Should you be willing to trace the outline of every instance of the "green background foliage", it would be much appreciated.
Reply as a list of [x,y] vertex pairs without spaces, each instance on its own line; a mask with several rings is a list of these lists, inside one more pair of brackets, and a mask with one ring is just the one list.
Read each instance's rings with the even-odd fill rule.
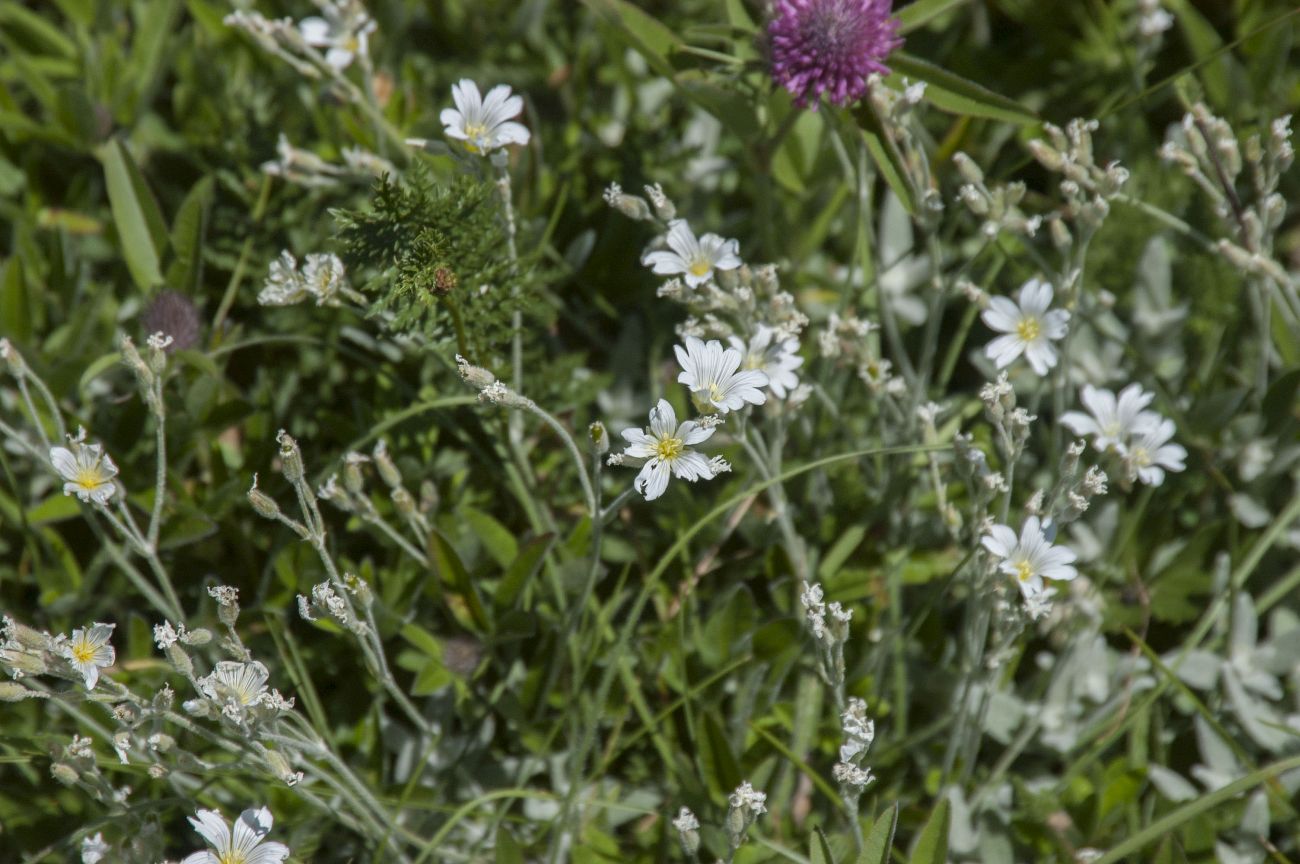
[[[527,394],[580,435],[598,418],[617,434],[669,390],[676,307],[655,299],[656,281],[638,259],[650,233],[601,202],[606,185],[659,183],[693,224],[738,240],[747,260],[778,262],[783,284],[817,323],[835,308],[874,313],[870,247],[889,185],[887,153],[864,200],[834,140],[855,122],[848,111],[801,114],[764,76],[753,0],[499,0],[375,3],[372,49],[383,119],[368,117],[319,81],[307,81],[221,21],[231,8],[216,0],[57,0],[0,7],[0,331],[116,461],[133,506],[152,506],[153,427],[116,348],[119,333],[144,343],[143,312],[164,287],[189,297],[202,318],[198,344],[174,355],[168,384],[169,509],[160,546],[192,624],[216,625],[207,585],[240,588],[242,638],[434,860],[538,861],[556,841],[552,822],[569,794],[585,802],[568,855],[578,862],[676,860],[671,817],[683,805],[700,815],[706,849],[721,855],[726,796],[742,779],[762,783],[770,810],[736,860],[854,860],[830,774],[841,733],[802,626],[794,568],[745,467],[650,505],[634,498],[604,530],[600,561],[588,561],[591,526],[567,455],[550,429],[531,423],[522,443],[527,473],[508,459],[506,413],[477,405],[454,371],[457,350],[506,378],[511,312],[526,311]],[[1194,694],[1161,667],[1063,749],[993,732],[959,764],[944,764],[954,698],[969,672],[952,638],[971,599],[957,574],[966,554],[945,533],[918,454],[854,455],[893,444],[855,377],[811,360],[805,367],[825,390],[793,428],[789,467],[830,459],[785,483],[815,573],[831,598],[854,607],[847,689],[866,699],[878,731],[863,808],[864,861],[942,861],[951,812],[942,788],[1007,798],[978,818],[992,845],[970,859],[1070,861],[1079,847],[1135,848],[1110,860],[1213,861],[1215,836],[1237,828],[1246,797],[1201,797],[1204,813],[1164,797],[1148,777],[1151,764],[1186,773],[1198,762],[1196,719],[1218,723],[1229,742],[1243,736],[1220,694]],[[1163,298],[1186,314],[1176,325],[1130,334],[1120,360],[1177,423],[1189,467],[1158,490],[1112,491],[1089,574],[1105,603],[1100,637],[1114,655],[1157,661],[1193,647],[1226,653],[1237,594],[1253,596],[1262,641],[1296,616],[1295,484],[1284,465],[1244,484],[1234,466],[1251,440],[1296,443],[1300,343],[1277,330],[1271,387],[1255,394],[1250,370],[1260,342],[1234,269],[1142,209],[1117,204],[1089,250],[1087,291],[1112,295],[1114,316],[1129,321]],[[1023,179],[1029,208],[1052,209],[1056,182],[1024,150],[1042,122],[1097,117],[1099,161],[1119,160],[1133,173],[1128,193],[1219,237],[1218,219],[1194,186],[1158,160],[1156,149],[1183,112],[1174,81],[1200,89],[1213,110],[1244,132],[1300,107],[1295,10],[1284,0],[1166,3],[1178,20],[1149,69],[1133,55],[1129,2],[920,1],[900,12],[911,27],[898,71],[931,82],[925,123],[937,191],[950,206],[938,239],[955,256],[973,253],[979,224],[957,206],[953,152],[967,151],[993,180]],[[435,756],[386,701],[337,627],[300,620],[294,598],[324,577],[310,549],[289,531],[252,513],[244,497],[253,477],[286,508],[292,493],[275,471],[277,429],[300,440],[314,484],[339,470],[343,454],[383,439],[432,519],[422,562],[401,554],[365,521],[327,509],[330,548],[342,568],[370,580],[381,605],[380,629],[398,678],[439,732]],[[81,506],[16,449],[0,447],[0,605],[7,614],[58,633],[94,620],[117,622],[118,671],[138,689],[181,686],[149,636],[159,618],[122,575]],[[0,708],[0,859],[70,861],[85,832],[120,830],[109,807],[50,779],[50,750],[76,731],[101,738],[103,713],[30,701]],[[522,265],[511,273],[490,170],[451,153],[403,151],[400,136],[438,138],[451,84],[463,76],[524,93],[533,142],[510,156]],[[296,861],[386,860],[373,844],[236,760],[208,753],[215,765],[192,792],[202,805],[268,804]],[[375,308],[259,307],[255,295],[280,250],[338,252]],[[366,179],[313,191],[264,174],[280,135],[332,162],[359,144],[407,168],[405,202]],[[139,767],[104,763],[177,858],[198,846],[183,817],[193,809]],[[980,330],[955,302],[935,324],[940,345],[956,344],[944,391],[967,421],[978,416]],[[1038,269],[1014,238],[985,250],[967,275],[990,293],[1008,293]],[[1062,646],[1030,633],[1002,671],[1030,703],[1049,687],[1034,657]],[[1294,805],[1271,786],[1272,842],[1300,857]],[[1300,264],[1300,232],[1291,218],[1277,240],[1283,264]],[[433,270],[446,265],[458,277],[449,302],[428,297]],[[476,299],[475,285],[510,278],[521,292]],[[266,16],[312,14],[310,3],[259,3]],[[366,495],[386,515],[395,507],[372,473]],[[1241,746],[1242,777],[1273,761]],[[605,471],[610,499],[634,475]],[[897,801],[894,854],[881,838]],[[902,339],[914,351],[927,336],[914,327]],[[1263,519],[1239,519],[1243,495]],[[1281,191],[1296,201],[1296,171]]]

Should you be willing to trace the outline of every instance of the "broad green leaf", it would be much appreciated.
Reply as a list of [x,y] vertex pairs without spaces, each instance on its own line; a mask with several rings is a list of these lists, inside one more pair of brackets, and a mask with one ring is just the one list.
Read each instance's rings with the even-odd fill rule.
[[104,166],[110,204],[125,259],[134,280],[142,291],[150,292],[163,281],[159,261],[160,241],[165,241],[166,230],[157,208],[127,150],[119,139],[114,139],[99,149],[98,154]]
[[478,538],[489,555],[502,567],[509,567],[518,555],[517,543],[509,530],[493,517],[484,512],[468,506],[461,506],[460,511],[474,535]]
[[810,850],[809,855],[811,864],[835,864],[835,859],[825,836],[820,827],[816,827],[810,842]]
[[403,626],[399,632],[402,637],[412,645],[430,657],[440,659],[442,655],[442,647],[436,637],[418,625],[409,622]]
[[193,186],[180,206],[173,221],[170,237],[174,258],[167,272],[167,283],[170,287],[183,293],[192,293],[197,286],[200,274],[201,256],[201,244],[206,213],[212,197],[214,183],[211,176],[207,176]]
[[[489,618],[478,594],[478,589],[452,545],[439,532],[433,532],[430,537],[429,547],[430,559],[441,582],[455,592],[454,596],[447,596],[448,606],[466,626],[475,627],[481,632],[489,630]],[[466,621],[462,615],[462,611],[467,612],[470,620]],[[456,604],[455,599],[462,601],[463,606]]]
[[555,539],[555,535],[550,533],[534,538],[527,542],[514,560],[510,564],[498,585],[493,600],[495,607],[499,610],[511,608],[525,585],[537,571],[543,558]]
[[900,51],[890,56],[889,62],[895,73],[927,83],[926,98],[939,109],[953,113],[1023,124],[1038,122],[1036,114],[1019,103],[927,61]]
[[956,7],[970,1],[968,0],[918,0],[902,8],[895,16],[899,23],[898,34],[906,34],[920,28],[933,19]]
[[946,797],[940,799],[917,840],[915,849],[910,859],[910,864],[946,864],[948,839],[950,824],[950,802]]
[[857,859],[857,864],[888,864],[891,854],[894,836],[896,830],[899,808],[896,802],[891,808],[877,818],[867,838],[862,852]]
[[498,828],[495,847],[495,864],[524,864],[525,860],[523,849],[504,825],[503,825]]

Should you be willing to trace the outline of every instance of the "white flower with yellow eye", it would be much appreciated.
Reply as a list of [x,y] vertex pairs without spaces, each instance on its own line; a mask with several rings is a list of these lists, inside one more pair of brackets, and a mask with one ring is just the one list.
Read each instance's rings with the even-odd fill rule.
[[1014,577],[1023,595],[1027,598],[1035,597],[1046,590],[1044,579],[1068,581],[1077,577],[1077,569],[1071,565],[1076,559],[1075,552],[1066,547],[1053,545],[1044,534],[1040,520],[1037,516],[1030,516],[1025,521],[1019,537],[1007,525],[993,525],[982,539],[983,547],[1000,559],[999,571]]
[[1044,376],[1057,362],[1057,354],[1052,342],[1065,336],[1070,313],[1064,310],[1048,310],[1053,298],[1053,286],[1036,278],[1028,280],[1021,288],[1016,303],[1005,297],[990,297],[988,306],[982,313],[982,319],[987,326],[1004,334],[986,345],[985,353],[1002,370],[1023,353],[1037,375]]
[[758,405],[766,403],[766,396],[761,389],[769,385],[768,375],[760,369],[740,370],[743,358],[742,352],[733,348],[724,349],[719,341],[711,340],[706,343],[699,338],[687,336],[685,347],[675,346],[674,351],[683,370],[677,380],[690,389],[699,406],[710,406],[721,414],[742,409],[746,403]]
[[708,439],[715,431],[690,420],[678,424],[674,409],[667,401],[661,399],[649,413],[649,429],[628,428],[621,435],[630,443],[622,455],[646,461],[633,485],[649,501],[663,495],[671,475],[692,482],[700,479],[710,479],[718,473],[720,465],[689,448]]
[[738,253],[738,240],[725,240],[718,235],[710,233],[697,238],[687,222],[680,219],[670,221],[666,241],[671,251],[660,250],[646,253],[641,260],[643,264],[652,268],[653,272],[660,275],[683,275],[688,286],[695,288],[711,279],[715,270],[730,270],[739,267],[742,262]]
[[530,132],[525,126],[512,120],[523,111],[523,100],[519,95],[512,95],[509,85],[499,85],[491,89],[485,98],[481,96],[476,82],[463,78],[451,88],[455,107],[443,109],[439,117],[444,126],[444,134],[463,143],[470,152],[487,155],[490,151],[512,144],[525,145],[530,141]]
[[799,386],[799,379],[796,370],[803,366],[804,359],[798,354],[800,347],[799,339],[793,337],[781,338],[776,330],[760,323],[754,336],[748,343],[735,336],[729,338],[730,347],[742,353],[741,369],[762,371],[768,378],[768,387],[776,398],[783,400]]
[[51,464],[65,481],[63,488],[66,495],[75,495],[82,501],[106,505],[113,495],[116,487],[113,478],[118,474],[118,469],[109,456],[104,453],[101,445],[84,443],[84,430],[76,437],[69,436],[70,447],[52,447],[49,453]]
[[281,864],[291,852],[283,843],[263,840],[271,830],[273,818],[268,808],[244,810],[231,828],[218,811],[200,810],[189,820],[195,829],[213,849],[190,854],[180,864]]
[[80,628],[73,631],[70,639],[60,642],[59,649],[62,655],[82,677],[87,689],[93,689],[98,681],[100,669],[111,666],[115,661],[115,650],[109,643],[115,624],[94,623],[90,628]]

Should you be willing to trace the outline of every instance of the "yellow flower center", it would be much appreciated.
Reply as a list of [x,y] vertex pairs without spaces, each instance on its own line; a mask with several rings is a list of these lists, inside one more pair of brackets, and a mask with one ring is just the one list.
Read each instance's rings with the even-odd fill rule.
[[98,465],[86,467],[78,467],[76,474],[72,482],[82,489],[89,491],[93,491],[105,482],[103,473]]
[[1131,459],[1134,464],[1139,467],[1149,467],[1151,464],[1151,458],[1148,450],[1141,447],[1135,447],[1131,452]]
[[464,143],[466,149],[473,153],[481,153],[480,149],[477,143],[478,140],[486,137],[488,130],[486,126],[482,124],[465,125],[464,131],[468,139]]
[[1016,577],[1022,582],[1028,581],[1035,574],[1029,562],[1025,560],[1016,565]]
[[1020,339],[1026,342],[1031,342],[1039,338],[1041,331],[1040,323],[1036,317],[1024,317],[1016,325],[1016,332]]
[[246,864],[247,856],[242,852],[235,850],[222,853],[218,858],[219,864]]
[[705,259],[697,259],[690,264],[689,271],[691,275],[698,277],[704,277],[711,271],[712,267],[711,263]]
[[654,447],[654,451],[657,457],[670,463],[680,457],[684,449],[684,443],[682,439],[671,437],[666,437],[658,440]]
[[716,402],[723,398],[723,392],[716,382],[712,382],[708,385],[709,399],[710,402]]
[[71,653],[74,660],[78,663],[88,663],[93,661],[95,652],[93,647],[84,641],[75,643],[71,646]]

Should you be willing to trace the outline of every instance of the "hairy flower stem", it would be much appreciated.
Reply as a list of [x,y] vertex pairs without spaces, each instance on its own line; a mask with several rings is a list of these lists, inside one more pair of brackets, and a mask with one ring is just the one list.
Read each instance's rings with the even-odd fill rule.
[[[508,254],[512,265],[510,273],[512,281],[510,289],[513,298],[519,294],[518,277],[518,258],[516,234],[516,222],[513,203],[512,180],[503,151],[499,157],[492,160],[498,174],[496,183],[501,200],[505,221]],[[519,393],[523,393],[522,311],[516,308],[512,314],[511,360],[513,389]],[[512,415],[509,421],[509,433],[512,441],[518,443],[523,438],[522,418]]]
[[154,498],[146,539],[150,548],[156,548],[162,521],[162,513],[166,495],[167,458],[165,428],[165,418],[166,414],[162,391],[163,387],[161,374],[154,379],[155,397],[153,403],[155,410],[156,458],[156,470]]
[[185,619],[181,604],[173,586],[169,575],[158,558],[156,550],[149,544],[136,525],[127,508],[125,501],[119,500],[118,506],[123,518],[116,517],[107,507],[96,508],[114,527],[122,537],[146,562],[163,592],[165,599],[160,608],[167,616],[179,620]]

